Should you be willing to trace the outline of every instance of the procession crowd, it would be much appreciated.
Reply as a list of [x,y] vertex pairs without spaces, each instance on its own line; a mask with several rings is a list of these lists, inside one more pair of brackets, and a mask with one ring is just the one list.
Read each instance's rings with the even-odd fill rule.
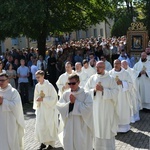
[[20,50],[12,48],[12,49],[1,55],[0,68],[0,116],[1,122],[0,126],[2,130],[0,130],[0,149],[7,150],[24,150],[23,142],[24,130],[25,126],[24,123],[22,106],[29,102],[29,83],[34,89],[33,109],[35,109],[36,118],[35,129],[35,136],[40,144],[39,150],[46,150],[54,149],[55,142],[62,133],[63,135],[63,139],[62,144],[65,150],[115,150],[115,136],[119,133],[127,133],[130,129],[130,124],[140,120],[139,111],[142,109],[150,109],[150,94],[149,90],[150,86],[150,47],[141,53],[139,60],[136,62],[135,58],[127,53],[126,48],[126,36],[116,38],[115,37],[104,39],[100,37],[96,38],[82,39],[79,41],[70,41],[70,43],[65,43],[61,45],[46,47],[46,58],[38,54],[38,49],[33,48]]

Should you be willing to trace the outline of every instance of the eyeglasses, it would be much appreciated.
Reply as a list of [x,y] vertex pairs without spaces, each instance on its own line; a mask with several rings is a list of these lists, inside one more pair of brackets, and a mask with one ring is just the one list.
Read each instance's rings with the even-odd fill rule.
[[69,83],[67,84],[69,85],[74,85],[78,82],[71,82]]
[[4,82],[9,79],[3,79],[5,80],[0,80],[0,82]]

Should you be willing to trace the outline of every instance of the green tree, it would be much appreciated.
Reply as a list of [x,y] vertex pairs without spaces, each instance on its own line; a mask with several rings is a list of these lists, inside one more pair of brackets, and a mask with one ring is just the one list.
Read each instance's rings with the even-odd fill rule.
[[107,15],[111,10],[109,3],[109,0],[53,0],[0,0],[1,5],[0,6],[0,29],[1,39],[12,36],[16,36],[21,34],[31,38],[37,40],[38,45],[39,53],[44,56],[45,55],[45,51],[46,37],[51,34],[59,32],[70,32],[74,30],[86,29],[90,25],[96,24],[102,20],[106,20]]
[[146,26],[150,37],[150,1],[148,0],[136,0],[135,2],[136,8],[137,6],[137,11],[139,15],[138,16],[138,20],[144,22],[144,23]]
[[134,0],[115,0],[113,1],[112,2],[113,13],[112,17],[113,17],[115,21],[111,31],[111,34],[114,35],[118,36],[125,35],[128,29],[128,28],[133,20],[134,17],[137,17],[137,12],[135,10]]
[[121,16],[120,17],[114,24],[111,31],[111,35],[114,36],[119,36],[126,35],[127,31],[130,26],[132,21],[131,16],[130,18],[128,13],[128,15],[125,14]]

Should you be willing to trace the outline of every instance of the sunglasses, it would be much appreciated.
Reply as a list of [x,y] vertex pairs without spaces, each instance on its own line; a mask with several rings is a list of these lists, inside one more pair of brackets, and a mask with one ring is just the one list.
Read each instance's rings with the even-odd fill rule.
[[69,83],[67,84],[69,85],[74,85],[78,82],[71,82]]

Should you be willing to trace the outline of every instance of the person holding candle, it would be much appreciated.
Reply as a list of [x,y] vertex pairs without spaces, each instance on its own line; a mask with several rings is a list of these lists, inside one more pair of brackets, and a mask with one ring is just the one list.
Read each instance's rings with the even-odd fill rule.
[[47,80],[44,79],[44,71],[40,70],[39,69],[36,73],[36,78],[38,82],[35,87],[34,96],[34,100],[33,109],[37,110],[35,111],[36,115],[35,132],[36,138],[41,144],[38,150],[48,150],[53,149],[56,140],[58,140],[58,132],[57,134],[58,126],[58,115],[56,107],[56,104],[58,100],[57,92],[56,91],[52,84]]

